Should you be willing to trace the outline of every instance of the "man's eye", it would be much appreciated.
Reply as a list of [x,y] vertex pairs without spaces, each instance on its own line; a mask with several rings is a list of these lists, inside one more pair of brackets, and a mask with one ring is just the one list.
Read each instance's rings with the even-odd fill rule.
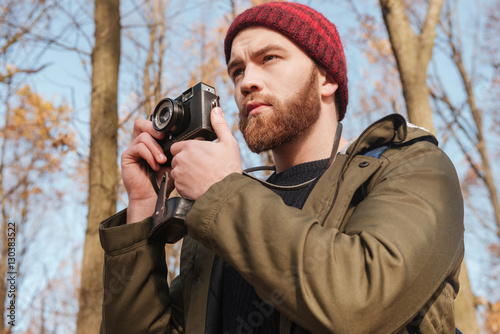
[[270,61],[277,58],[277,56],[273,55],[266,55],[264,58],[264,62]]
[[237,69],[233,71],[232,77],[233,79],[237,77],[243,73],[243,70],[241,69]]

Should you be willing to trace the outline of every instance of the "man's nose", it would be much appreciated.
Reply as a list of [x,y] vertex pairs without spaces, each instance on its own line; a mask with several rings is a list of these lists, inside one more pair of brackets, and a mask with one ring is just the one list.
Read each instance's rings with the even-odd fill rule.
[[249,65],[245,69],[241,83],[240,87],[242,95],[246,96],[247,95],[253,92],[261,91],[263,87],[262,75],[259,70],[256,66]]

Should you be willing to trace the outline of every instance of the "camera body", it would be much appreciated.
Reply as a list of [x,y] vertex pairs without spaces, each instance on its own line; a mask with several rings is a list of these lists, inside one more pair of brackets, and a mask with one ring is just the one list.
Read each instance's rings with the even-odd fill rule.
[[187,90],[175,99],[165,98],[160,101],[156,106],[150,118],[155,129],[166,134],[165,139],[158,141],[167,157],[167,161],[166,165],[170,167],[172,156],[170,148],[174,143],[185,140],[202,138],[204,140],[212,141],[217,138],[210,121],[210,113],[213,108],[219,106],[219,96],[217,96],[215,88],[201,82]]

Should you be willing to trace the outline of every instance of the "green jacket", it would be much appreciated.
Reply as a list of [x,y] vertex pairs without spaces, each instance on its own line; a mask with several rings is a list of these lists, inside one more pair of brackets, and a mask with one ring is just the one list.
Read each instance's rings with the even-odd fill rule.
[[[256,181],[244,175],[232,174],[213,186],[195,202],[186,219],[189,233],[182,245],[180,272],[171,285],[167,285],[164,245],[148,241],[146,237],[152,227],[152,219],[124,226],[126,212],[121,212],[103,222],[100,228],[101,244],[105,251],[103,317],[101,333],[212,333],[211,323],[218,314],[217,308],[207,304],[209,294],[221,272],[213,267],[215,253],[234,266],[255,289],[259,296],[281,312],[280,333],[406,333],[417,329],[424,333],[454,333],[453,301],[458,291],[458,275],[464,252],[463,203],[457,175],[451,161],[437,146],[437,140],[426,131],[408,125],[401,115],[389,115],[366,129],[344,154],[340,154],[316,184],[302,210],[284,205],[280,197]],[[380,146],[389,146],[379,158],[364,155],[369,151]],[[247,325],[257,325],[258,316],[248,320]]]

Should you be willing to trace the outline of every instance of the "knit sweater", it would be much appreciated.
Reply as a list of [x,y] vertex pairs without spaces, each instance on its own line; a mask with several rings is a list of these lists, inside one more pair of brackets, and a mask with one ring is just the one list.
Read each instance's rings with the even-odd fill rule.
[[[256,293],[254,289],[240,274],[233,266],[225,262],[223,268],[222,318],[223,333],[279,333],[279,312],[269,305],[264,302]],[[292,167],[280,173],[275,173],[271,175],[267,181],[275,185],[288,186],[299,184],[307,181],[311,179],[316,178],[314,182],[304,188],[293,190],[272,190],[280,196],[285,204],[291,206],[301,209],[305,203],[309,195],[317,181],[327,168],[329,159],[300,164]],[[281,222],[270,222],[270,224],[275,224]]]

